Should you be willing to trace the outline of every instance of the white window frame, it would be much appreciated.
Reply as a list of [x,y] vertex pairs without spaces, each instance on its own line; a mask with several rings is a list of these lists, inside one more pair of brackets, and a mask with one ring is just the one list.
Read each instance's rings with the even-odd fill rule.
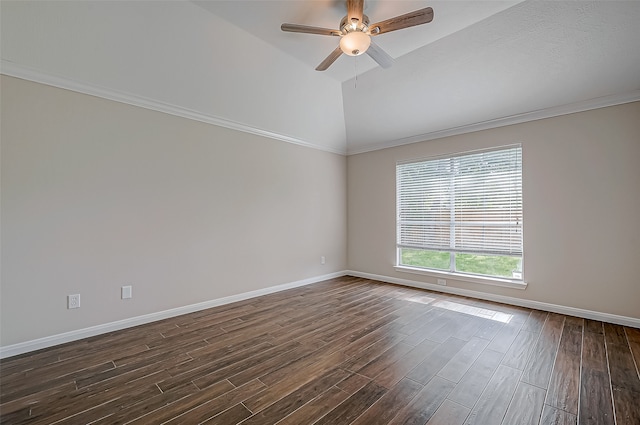
[[[395,269],[398,271],[418,274],[439,277],[449,277],[456,280],[522,289],[526,288],[527,284],[524,278],[523,220],[522,179],[523,168],[522,161],[522,147],[520,143],[488,149],[478,150],[405,161],[399,161],[396,165],[396,233],[396,264]],[[402,265],[401,249],[411,247],[403,244],[401,240],[400,193],[400,184],[399,169],[404,165],[446,160],[456,161],[456,158],[465,157],[472,155],[511,150],[517,150],[519,155],[520,187],[520,208],[519,231],[522,239],[520,243],[519,251],[514,251],[521,259],[521,278],[512,278],[475,274],[464,272],[456,271],[455,262],[456,253],[464,253],[465,250],[455,250],[455,234],[454,227],[461,224],[455,222],[455,218],[453,202],[450,203],[452,213],[449,249],[435,249],[442,252],[449,252],[450,256],[449,270],[424,268],[419,266]],[[505,255],[497,252],[476,252],[481,255]],[[454,193],[450,190],[450,195],[455,199]],[[432,249],[423,247],[418,249]]]

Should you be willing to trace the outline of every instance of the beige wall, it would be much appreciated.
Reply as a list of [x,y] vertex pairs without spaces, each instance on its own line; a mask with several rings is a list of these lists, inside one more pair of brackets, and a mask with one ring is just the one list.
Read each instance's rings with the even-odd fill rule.
[[[525,213],[525,271],[529,287],[523,291],[448,280],[449,286],[602,312],[640,318],[640,102],[345,157],[4,76],[1,78],[1,341],[3,346],[345,270],[431,283],[435,278],[395,272],[395,161],[521,142],[523,146]],[[66,310],[66,294],[81,293],[82,308]],[[120,286],[133,284],[133,300],[120,301]],[[319,264],[323,254],[328,264]]]
[[[1,228],[2,232],[1,311],[1,345],[4,346],[101,324],[337,272],[346,269],[346,158],[342,156],[268,139],[2,75],[1,118]],[[66,295],[81,293],[81,309],[66,310]],[[120,300],[120,286],[133,284],[133,300]],[[326,265],[320,265],[320,256],[326,256]]]
[[523,146],[523,161],[525,278],[529,284],[526,291],[448,280],[448,285],[459,288],[631,317],[640,319],[640,102],[628,104],[387,149],[348,157],[348,264],[350,270],[395,278],[435,284],[435,278],[395,271],[395,169],[396,161],[464,151],[521,142]]

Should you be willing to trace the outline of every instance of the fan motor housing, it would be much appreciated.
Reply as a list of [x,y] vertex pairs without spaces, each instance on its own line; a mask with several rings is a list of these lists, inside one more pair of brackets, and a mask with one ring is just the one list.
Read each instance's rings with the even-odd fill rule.
[[348,16],[344,16],[341,21],[339,28],[343,34],[354,31],[360,31],[366,33],[368,32],[369,20],[368,16],[363,14],[362,22],[361,20],[356,24],[355,29],[352,25],[352,22],[348,21]]

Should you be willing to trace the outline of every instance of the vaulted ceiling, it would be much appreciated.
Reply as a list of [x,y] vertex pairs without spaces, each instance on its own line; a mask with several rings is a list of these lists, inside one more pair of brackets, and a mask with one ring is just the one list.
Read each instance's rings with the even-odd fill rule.
[[338,153],[355,153],[447,135],[640,99],[640,1],[484,1],[366,0],[365,12],[374,22],[429,6],[435,10],[432,23],[377,36],[375,41],[396,60],[392,68],[383,70],[365,55],[355,58],[343,55],[324,73],[313,70],[337,45],[337,38],[280,32],[281,22],[336,28],[346,9],[341,0],[295,1],[243,0],[225,1],[4,1],[0,4],[2,73],[62,87]]

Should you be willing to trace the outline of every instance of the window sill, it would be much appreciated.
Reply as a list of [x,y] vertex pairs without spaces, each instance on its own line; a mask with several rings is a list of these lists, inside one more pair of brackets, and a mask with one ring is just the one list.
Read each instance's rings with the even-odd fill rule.
[[428,270],[424,269],[405,266],[394,266],[395,270],[399,272],[409,273],[436,277],[443,278],[448,278],[455,280],[466,282],[483,284],[488,285],[504,287],[515,289],[524,290],[527,286],[527,282],[507,279],[479,276],[443,271]]

